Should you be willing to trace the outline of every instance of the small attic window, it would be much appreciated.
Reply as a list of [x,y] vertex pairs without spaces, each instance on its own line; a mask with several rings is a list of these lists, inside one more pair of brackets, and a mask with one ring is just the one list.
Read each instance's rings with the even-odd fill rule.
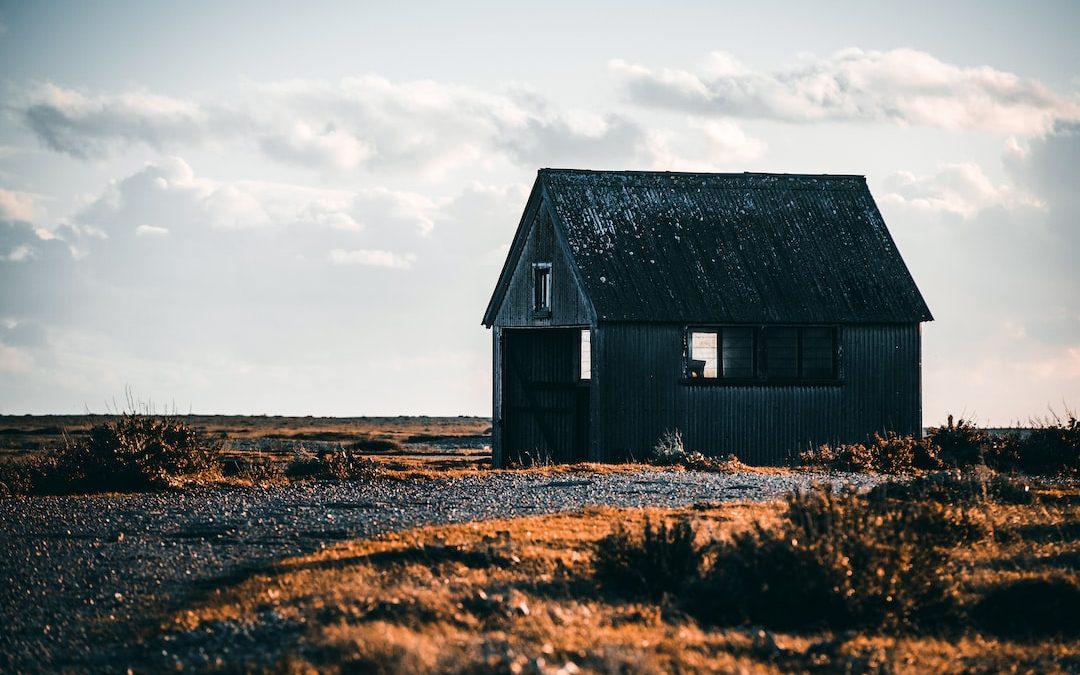
[[551,262],[538,262],[533,264],[533,312],[537,315],[550,315],[551,307]]

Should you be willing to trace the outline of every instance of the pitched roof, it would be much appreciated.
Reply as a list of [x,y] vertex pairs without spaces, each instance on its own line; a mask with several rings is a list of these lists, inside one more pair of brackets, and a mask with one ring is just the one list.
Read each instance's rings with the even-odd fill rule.
[[598,320],[620,321],[848,323],[932,321],[932,316],[901,257],[862,176],[773,174],[708,174],[652,172],[617,172],[541,169],[536,182],[558,232],[562,236]]

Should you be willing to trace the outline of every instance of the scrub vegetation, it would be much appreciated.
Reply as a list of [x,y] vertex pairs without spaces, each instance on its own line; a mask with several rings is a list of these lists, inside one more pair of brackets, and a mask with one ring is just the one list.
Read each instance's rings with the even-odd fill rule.
[[[998,671],[1071,672],[1080,667],[1080,620],[1074,610],[1080,591],[1077,573],[1080,496],[1076,487],[1038,487],[1016,479],[937,474],[903,484],[885,483],[866,493],[820,486],[771,504],[736,503],[676,509],[594,509],[579,513],[424,528],[341,545],[312,555],[284,560],[185,608],[163,622],[162,631],[176,640],[223,628],[277,636],[272,653],[259,655],[260,668],[276,672],[733,672],[994,672]],[[242,655],[221,657],[223,669],[253,667]]]
[[[729,502],[674,509],[590,509],[583,512],[427,527],[343,543],[314,553],[245,568],[226,581],[146,609],[144,638],[154,644],[207,645],[205,666],[223,671],[318,672],[789,672],[1080,671],[1080,487],[1076,480],[1077,422],[1052,418],[1023,435],[993,436],[963,420],[931,429],[924,439],[884,435],[865,445],[821,448],[802,458],[817,468],[880,474],[867,488],[819,485],[770,503]],[[292,481],[345,480],[421,480],[493,473],[476,449],[490,431],[483,419],[343,423],[320,419],[285,427],[277,420],[224,433],[199,418],[128,413],[95,419],[72,433],[26,420],[19,429],[58,439],[53,448],[8,453],[0,480],[7,491],[43,494],[155,491],[210,485],[273,486]],[[745,467],[733,456],[718,461],[688,450],[673,430],[648,460],[651,464],[544,466],[509,470],[518,473],[683,471],[790,473],[793,469]]]
[[871,443],[863,444],[824,445],[801,454],[799,458],[801,465],[809,468],[899,474],[941,469],[983,467],[998,471],[1040,476],[1073,475],[1080,473],[1080,424],[1072,411],[1063,416],[1052,413],[1046,418],[1031,421],[1030,427],[993,435],[962,418],[956,423],[950,415],[946,424],[928,429],[926,437],[920,438],[891,434],[875,435]]

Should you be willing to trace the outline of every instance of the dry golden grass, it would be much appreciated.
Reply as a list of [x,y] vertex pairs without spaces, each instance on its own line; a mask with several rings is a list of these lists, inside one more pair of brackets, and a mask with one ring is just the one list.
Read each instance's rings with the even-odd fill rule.
[[[490,419],[474,417],[367,417],[347,418],[247,416],[183,415],[177,418],[196,430],[201,438],[212,445],[223,445],[227,454],[244,455],[245,451],[237,450],[230,442],[238,444],[259,440],[265,445],[277,441],[288,443],[311,441],[347,444],[356,440],[374,438],[399,443],[421,444],[456,438],[474,439],[490,432]],[[78,438],[88,433],[91,427],[107,423],[116,417],[108,415],[53,415],[31,416],[0,415],[0,455],[17,457],[44,449],[62,446],[66,436]],[[477,443],[476,450],[481,449],[482,443]]]
[[[171,632],[195,632],[224,620],[256,627],[269,614],[304,627],[299,643],[282,646],[276,668],[286,672],[339,672],[368,669],[377,672],[692,672],[893,671],[903,673],[980,671],[1065,672],[1080,667],[1080,641],[1048,639],[1016,642],[981,635],[970,628],[943,636],[771,633],[752,628],[707,629],[700,626],[664,599],[657,603],[624,600],[596,586],[591,572],[594,546],[617,525],[639,529],[645,521],[692,519],[700,539],[725,538],[758,522],[769,528],[780,519],[782,503],[728,503],[680,509],[591,509],[586,512],[423,528],[345,544],[311,555],[285,560],[229,589],[220,590],[171,618],[162,629]],[[987,514],[999,533],[981,545],[958,552],[963,587],[971,594],[993,582],[994,574],[1022,575],[1041,568],[1023,564],[1024,556],[1076,555],[1080,549],[1075,537],[1049,537],[1034,546],[1016,530],[1074,532],[1080,516],[1075,489],[1068,498],[1034,506],[993,506]]]

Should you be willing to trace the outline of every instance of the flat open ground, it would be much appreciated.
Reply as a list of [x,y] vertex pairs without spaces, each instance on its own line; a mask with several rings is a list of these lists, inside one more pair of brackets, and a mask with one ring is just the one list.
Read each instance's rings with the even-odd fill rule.
[[[957,639],[763,632],[755,628],[706,629],[661,603],[620,600],[599,592],[590,576],[593,546],[619,524],[640,524],[643,519],[693,518],[701,531],[722,534],[776,521],[783,495],[821,480],[875,484],[875,477],[781,471],[707,473],[633,466],[599,469],[498,471],[487,469],[487,420],[472,418],[210,418],[193,421],[236,453],[277,453],[284,457],[315,444],[343,445],[377,438],[398,441],[381,459],[429,469],[354,481],[303,481],[260,487],[218,485],[162,494],[0,497],[0,672],[215,670],[332,670],[345,661],[351,670],[527,672],[718,670],[785,671],[901,670],[994,671],[1011,662],[1030,672],[1080,670],[1080,644],[1074,638],[1015,642],[968,633]],[[1069,481],[1049,505],[1005,507],[992,516],[1008,547],[988,546],[967,552],[971,585],[1035,568],[1075,574],[1080,547],[1078,486]],[[10,456],[38,452],[64,428],[74,434],[91,422],[86,418],[4,418],[0,426]]]
[[262,662],[275,649],[257,635],[194,633],[178,644],[153,629],[166,615],[214,589],[226,587],[284,557],[309,554],[339,543],[425,525],[576,511],[590,506],[673,507],[727,500],[770,500],[811,481],[811,476],[756,474],[736,475],[665,471],[550,475],[493,471],[449,480],[425,479],[295,483],[271,488],[210,488],[181,493],[0,498],[0,567],[3,571],[0,646],[2,672],[73,667],[92,670],[171,666],[174,662],[204,666],[225,647],[241,662]]
[[[220,446],[225,455],[259,455],[284,461],[299,451],[315,452],[377,441],[385,442],[377,452],[365,447],[366,452],[387,460],[423,459],[432,468],[465,468],[490,464],[490,419],[474,417],[437,417],[415,416],[336,418],[316,417],[184,415],[183,420],[198,431],[201,437],[215,446]],[[91,427],[109,419],[104,415],[0,415],[0,458],[17,460],[64,442],[65,435],[76,438],[86,434]]]

